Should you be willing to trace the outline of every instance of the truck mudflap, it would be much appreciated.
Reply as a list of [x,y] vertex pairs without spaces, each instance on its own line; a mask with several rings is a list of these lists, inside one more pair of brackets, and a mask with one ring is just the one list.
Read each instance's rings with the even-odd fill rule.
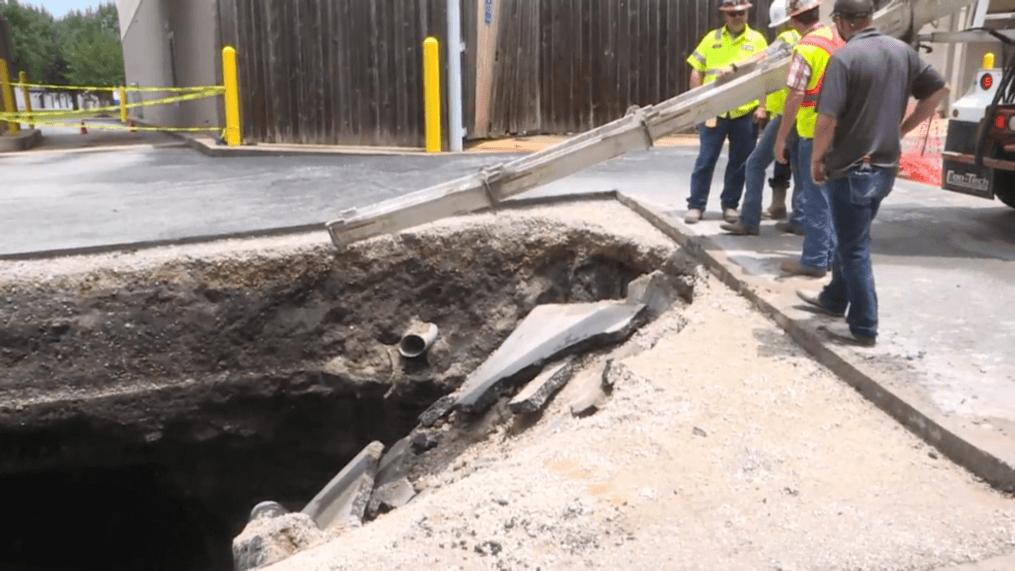
[[983,158],[983,167],[976,167],[975,158],[972,154],[960,153],[945,151],[942,155],[943,160],[942,171],[942,188],[949,190],[990,199],[995,195],[995,181],[998,177],[996,171],[1015,171],[1015,161],[987,157]]

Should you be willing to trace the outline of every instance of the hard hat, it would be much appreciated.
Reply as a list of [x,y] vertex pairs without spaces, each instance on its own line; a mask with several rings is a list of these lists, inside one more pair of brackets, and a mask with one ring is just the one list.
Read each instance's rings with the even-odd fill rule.
[[769,12],[770,21],[769,28],[775,28],[789,21],[790,18],[787,15],[786,4],[786,0],[773,0]]
[[746,10],[752,7],[752,4],[747,0],[723,0],[719,10],[726,12],[734,12]]
[[855,18],[869,15],[873,13],[874,9],[872,0],[836,0],[833,9],[832,14],[848,18]]
[[807,12],[813,9],[820,7],[821,1],[819,0],[788,0],[787,5],[787,15],[791,18],[802,13]]

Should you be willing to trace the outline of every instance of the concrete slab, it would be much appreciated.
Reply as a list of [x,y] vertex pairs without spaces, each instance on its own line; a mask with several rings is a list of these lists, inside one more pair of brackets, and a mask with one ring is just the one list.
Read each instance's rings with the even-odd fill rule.
[[367,511],[368,517],[373,518],[379,515],[404,506],[410,502],[416,495],[416,491],[408,479],[403,477],[376,487],[372,493]]
[[[799,240],[764,232],[758,237],[732,237],[721,232],[715,219],[689,227],[681,222],[682,211],[671,214],[647,202],[623,195],[618,198],[681,244],[727,284],[749,298],[809,352],[899,422],[953,460],[1002,491],[1015,491],[1015,370],[1011,365],[1010,339],[1015,338],[1015,321],[997,313],[998,294],[1015,282],[1015,235],[975,246],[968,243],[962,255],[952,259],[946,247],[930,244],[925,234],[921,238],[926,256],[944,255],[939,263],[924,260],[915,268],[910,260],[886,264],[884,257],[875,257],[875,270],[879,280],[886,274],[893,287],[878,287],[892,303],[885,303],[880,319],[913,330],[903,333],[885,327],[876,348],[864,349],[834,344],[820,329],[829,319],[806,311],[794,293],[799,288],[817,291],[825,280],[780,277],[778,261],[799,255]],[[897,233],[905,213],[887,211],[880,223],[892,223]],[[958,280],[952,291],[961,300],[959,308],[936,280]],[[1015,222],[1015,212],[995,211],[989,214]],[[990,306],[990,316],[974,315]],[[968,343],[966,350],[956,350],[957,342]]]
[[676,301],[682,297],[680,288],[676,278],[657,270],[651,273],[639,277],[629,283],[628,288],[627,301],[631,303],[640,303],[645,305],[648,319],[654,319],[671,307]]
[[361,524],[374,484],[379,460],[384,449],[383,443],[375,441],[368,445],[335,476],[306,506],[301,512],[311,518],[320,530],[326,530],[334,526],[347,525],[355,526]]
[[569,359],[551,366],[543,371],[525,386],[509,403],[509,409],[516,414],[530,414],[541,410],[554,394],[569,381],[574,371],[573,359]]
[[24,151],[38,146],[42,140],[42,134],[40,130],[36,129],[20,131],[18,135],[12,135],[6,133],[0,137],[0,153]]
[[572,304],[549,304],[535,307],[494,353],[470,376],[459,390],[455,408],[468,413],[482,412],[502,395],[502,390],[517,378],[529,374],[548,360],[562,355],[566,351],[580,351],[617,342],[628,337],[645,305],[629,303],[625,301],[603,301],[594,303]]

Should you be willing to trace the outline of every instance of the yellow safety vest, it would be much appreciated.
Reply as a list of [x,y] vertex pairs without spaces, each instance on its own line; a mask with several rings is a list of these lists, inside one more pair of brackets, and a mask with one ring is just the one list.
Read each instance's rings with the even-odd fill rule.
[[[771,94],[767,97],[765,106],[766,110],[774,116],[781,115],[784,111],[786,98],[789,90],[790,89],[786,88]],[[794,47],[801,38],[800,34],[796,29],[790,28],[777,36],[777,41],[782,41]]]
[[831,55],[845,43],[830,26],[821,26],[803,37],[795,46],[794,52],[800,54],[809,64],[811,73],[805,93],[804,100],[798,111],[796,121],[797,131],[800,137],[810,139],[814,137],[817,116],[816,107],[825,71]]
[[[762,34],[745,25],[745,30],[738,36],[734,38],[725,25],[706,34],[692,54],[686,60],[691,67],[702,75],[702,86],[715,81],[723,69],[763,51],[769,46]],[[753,112],[760,102],[754,101],[721,114],[721,117],[735,119]]]

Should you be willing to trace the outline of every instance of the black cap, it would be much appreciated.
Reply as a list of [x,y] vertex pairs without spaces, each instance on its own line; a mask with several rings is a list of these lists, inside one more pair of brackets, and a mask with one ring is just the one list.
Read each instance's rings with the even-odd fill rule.
[[832,15],[845,17],[849,18],[853,18],[871,15],[874,10],[873,0],[835,0]]

